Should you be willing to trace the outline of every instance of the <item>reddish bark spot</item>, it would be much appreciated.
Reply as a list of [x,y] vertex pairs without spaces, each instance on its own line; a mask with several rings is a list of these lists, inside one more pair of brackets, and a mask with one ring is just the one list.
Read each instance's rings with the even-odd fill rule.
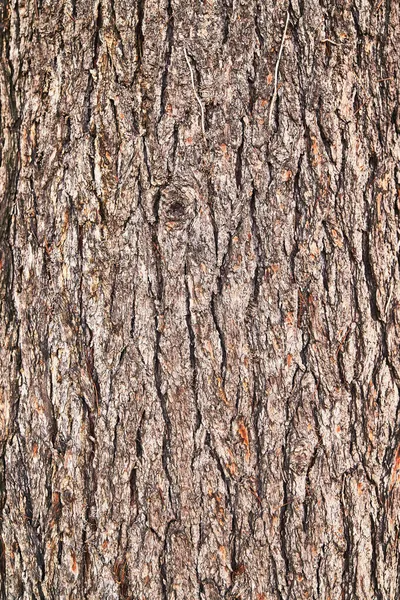
[[231,476],[234,476],[235,475],[237,471],[237,467],[236,463],[234,459],[234,456],[231,450],[228,447],[227,452],[229,454],[230,460],[225,465]]
[[399,478],[400,462],[400,444],[397,449],[393,467],[392,472],[390,483],[389,491],[391,491],[394,486],[397,482]]
[[72,563],[71,570],[75,573],[77,573],[78,569],[76,558],[76,556],[75,552],[72,551],[71,555]]
[[249,438],[248,431],[244,423],[243,419],[241,419],[238,426],[238,433],[241,440],[244,445],[245,445],[246,449],[246,459],[248,460],[250,455],[249,442]]
[[399,446],[396,453],[395,462],[395,469],[396,471],[400,469],[400,446]]
[[293,312],[288,312],[285,317],[285,323],[289,325],[293,325]]
[[226,561],[226,550],[225,546],[221,545],[219,548],[219,552],[224,562]]
[[242,575],[245,571],[245,567],[243,563],[240,563],[237,568],[233,571],[233,575],[236,576]]
[[221,377],[217,377],[218,393],[219,396],[225,404],[229,406],[229,404],[223,385],[222,379]]

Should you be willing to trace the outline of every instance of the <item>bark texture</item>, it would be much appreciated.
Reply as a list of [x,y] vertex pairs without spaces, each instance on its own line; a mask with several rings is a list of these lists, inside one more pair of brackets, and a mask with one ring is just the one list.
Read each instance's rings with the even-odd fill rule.
[[0,290],[1,294],[0,343],[0,593],[2,600],[299,600],[395,600],[399,598],[400,416],[399,128],[400,8],[393,0],[0,0],[0,154]]

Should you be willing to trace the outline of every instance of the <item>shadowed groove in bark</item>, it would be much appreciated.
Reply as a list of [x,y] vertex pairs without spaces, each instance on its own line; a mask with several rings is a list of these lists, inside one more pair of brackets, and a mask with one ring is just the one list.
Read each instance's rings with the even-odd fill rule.
[[174,19],[172,5],[172,0],[168,0],[167,7],[167,16],[166,39],[165,37],[166,46],[164,62],[164,69],[162,74],[160,102],[160,112],[158,120],[160,122],[165,113],[166,103],[166,97],[168,82],[168,78],[174,40]]
[[228,40],[230,23],[232,17],[233,9],[233,0],[225,0],[224,4],[226,5],[224,7],[225,11],[223,25],[223,32],[222,45],[226,44]]
[[15,282],[15,261],[13,253],[13,241],[15,241],[16,229],[14,222],[15,216],[15,205],[20,172],[20,119],[16,105],[16,92],[14,82],[14,69],[10,54],[11,2],[4,0],[0,4],[0,160],[1,185],[0,220],[0,329],[2,338],[1,345],[3,350],[9,358],[6,363],[4,354],[0,358],[3,368],[0,382],[2,386],[0,397],[4,394],[4,388],[8,382],[10,397],[10,422],[8,431],[0,430],[0,589],[1,597],[5,599],[7,594],[6,581],[8,577],[6,555],[7,550],[3,530],[6,517],[5,511],[7,500],[7,472],[6,455],[8,439],[13,438],[18,427],[17,423],[19,408],[19,387],[21,379],[21,365],[19,343],[20,336],[13,293]]
[[143,46],[144,42],[143,27],[144,14],[145,0],[137,0],[137,22],[135,31],[136,39],[136,45],[138,61],[137,64],[137,70],[139,70],[141,66],[143,54]]
[[189,343],[190,363],[192,371],[192,384],[193,394],[195,399],[197,415],[196,416],[197,423],[196,424],[196,432],[199,428],[202,421],[202,417],[198,402],[198,392],[197,388],[198,384],[198,380],[196,360],[196,339],[193,327],[191,307],[190,289],[188,284],[187,261],[185,265],[184,275],[185,281],[186,309],[186,322],[189,338]]
[[[157,287],[155,294],[153,293],[155,334],[154,349],[154,370],[155,386],[163,417],[165,426],[162,444],[162,464],[169,483],[169,488],[168,492],[171,505],[175,515],[178,511],[178,499],[175,495],[175,487],[170,468],[171,452],[171,439],[172,425],[167,404],[167,398],[162,389],[162,377],[163,379],[162,367],[160,358],[161,354],[160,343],[162,335],[162,325],[164,301],[164,280],[162,272],[162,264],[158,234],[158,229],[160,225],[159,215],[161,196],[161,190],[158,190],[155,196],[153,206],[154,222],[152,226],[152,239],[153,253],[156,265]],[[160,565],[161,571],[166,570],[164,558]],[[162,574],[162,581],[165,579]]]
[[257,207],[256,209],[257,192],[254,186],[254,182],[252,182],[252,193],[250,203],[250,213],[252,233],[254,241],[257,259],[256,267],[253,278],[254,282],[253,300],[256,304],[257,302],[260,291],[260,287],[265,275],[265,260],[263,250],[263,245],[257,220]]
[[221,373],[222,381],[225,382],[226,371],[227,367],[227,353],[225,344],[224,339],[224,335],[220,325],[216,310],[215,301],[216,295],[217,294],[213,293],[211,299],[210,307],[215,327],[219,337],[221,354],[221,365],[220,369]]
[[241,119],[241,125],[242,129],[240,145],[239,145],[236,156],[235,174],[236,184],[237,188],[240,189],[242,180],[242,172],[243,166],[242,162],[243,150],[245,138],[245,124],[243,119]]

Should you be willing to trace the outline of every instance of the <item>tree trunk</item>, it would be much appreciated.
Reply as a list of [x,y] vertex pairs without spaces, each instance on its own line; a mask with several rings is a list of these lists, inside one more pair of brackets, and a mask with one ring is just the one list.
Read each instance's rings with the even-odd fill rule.
[[399,599],[400,415],[400,280],[399,263],[400,169],[398,72],[400,57],[400,7],[392,0],[126,0],[1,0],[0,279],[0,470],[1,598],[7,600],[221,600],[372,600]]

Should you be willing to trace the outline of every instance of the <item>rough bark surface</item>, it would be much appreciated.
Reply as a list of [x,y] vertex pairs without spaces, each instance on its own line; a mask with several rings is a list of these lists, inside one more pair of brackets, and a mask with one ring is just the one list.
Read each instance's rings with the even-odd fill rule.
[[259,600],[395,600],[399,598],[400,414],[399,130],[400,8],[395,0],[143,0],[0,0],[0,190],[0,333],[0,566],[2,599]]

